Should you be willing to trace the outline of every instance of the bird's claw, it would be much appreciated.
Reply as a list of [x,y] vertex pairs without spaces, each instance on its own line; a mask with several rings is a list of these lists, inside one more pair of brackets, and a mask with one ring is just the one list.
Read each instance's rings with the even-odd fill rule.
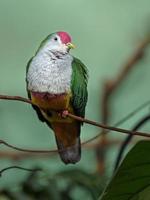
[[66,110],[62,111],[60,114],[59,112],[59,116],[63,117],[61,118],[66,118],[67,117],[69,112],[67,111],[69,110]]

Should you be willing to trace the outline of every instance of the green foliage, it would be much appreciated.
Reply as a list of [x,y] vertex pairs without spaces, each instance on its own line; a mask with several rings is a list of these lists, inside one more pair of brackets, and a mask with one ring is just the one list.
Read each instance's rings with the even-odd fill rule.
[[104,192],[101,198],[99,199],[104,200],[149,200],[150,198],[150,158],[149,154],[150,150],[150,141],[141,141],[129,152],[112,180]]
[[[100,180],[100,177],[96,174],[91,174],[81,170],[76,170],[72,169],[74,170],[64,171],[63,171],[57,174],[56,176],[57,176],[64,179],[68,180],[68,184],[70,189],[70,191],[76,187],[81,187],[82,189],[87,191],[92,198],[93,199],[97,199],[97,198],[100,192],[101,193],[103,188],[102,183],[103,182],[102,177]],[[100,189],[101,186],[101,191]]]
[[79,199],[82,194],[84,197],[88,197],[89,200],[96,200],[102,191],[104,186],[104,180],[101,178],[96,174],[91,174],[86,172],[82,170],[70,169],[72,170],[62,171],[52,176],[48,175],[50,174],[41,175],[41,173],[31,173],[22,184],[19,185],[18,190],[14,191],[13,191],[6,189],[2,191],[0,191],[0,199],[15,200],[26,199],[37,200],[72,200]]
[[0,199],[5,200],[5,199],[10,200],[30,199],[33,200],[50,200],[48,199],[57,200],[73,200],[86,198],[89,200],[96,200],[101,193],[103,193],[99,199],[100,200],[150,200],[150,159],[149,155],[150,149],[150,141],[142,141],[135,145],[133,149],[129,152],[114,176],[112,180],[104,192],[103,190],[106,181],[104,177],[101,177],[97,174],[92,174],[82,170],[76,169],[64,170],[57,173],[51,176],[49,173],[44,173],[44,175],[40,173],[31,173],[19,186],[17,190],[13,191],[7,189],[0,191]]

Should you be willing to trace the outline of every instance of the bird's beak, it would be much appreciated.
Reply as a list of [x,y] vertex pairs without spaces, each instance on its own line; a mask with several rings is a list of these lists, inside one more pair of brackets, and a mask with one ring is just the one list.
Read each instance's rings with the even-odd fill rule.
[[74,49],[75,47],[75,45],[71,43],[67,43],[66,45],[68,48],[69,49]]

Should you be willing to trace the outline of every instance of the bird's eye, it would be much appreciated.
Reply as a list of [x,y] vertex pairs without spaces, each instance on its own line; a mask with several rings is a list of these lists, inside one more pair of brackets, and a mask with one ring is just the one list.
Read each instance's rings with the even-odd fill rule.
[[58,39],[59,38],[55,37],[54,40],[57,41]]

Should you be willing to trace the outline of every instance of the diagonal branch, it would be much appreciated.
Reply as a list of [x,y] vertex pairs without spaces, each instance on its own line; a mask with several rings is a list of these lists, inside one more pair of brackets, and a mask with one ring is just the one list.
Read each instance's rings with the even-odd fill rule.
[[150,134],[149,133],[139,132],[129,130],[120,128],[118,128],[111,126],[106,125],[98,123],[94,121],[89,120],[78,116],[76,116],[70,113],[68,113],[68,116],[79,121],[95,126],[108,130],[114,131],[122,133],[134,135],[146,137],[150,137]]
[[[104,124],[98,123],[97,122],[86,119],[72,114],[70,113],[69,113],[65,115],[71,118],[88,124],[99,127],[100,128],[113,131],[120,132],[125,134],[129,134],[141,136],[146,137],[150,137],[150,134],[148,133],[133,131],[125,129],[113,127],[114,126],[109,126]],[[7,100],[14,100],[23,102],[31,104],[36,106],[38,105],[33,104],[32,101],[23,97],[17,96],[0,95],[0,99]],[[3,142],[4,141],[0,141],[2,144]]]
[[31,100],[28,99],[23,97],[17,96],[12,96],[4,95],[0,95],[0,99],[5,100],[14,100],[12,101],[16,100],[14,101],[19,101],[27,103],[34,105],[31,101]]
[[[150,42],[150,37],[149,35],[145,37],[145,38],[139,45],[135,50],[131,56],[129,58],[124,64],[122,68],[116,77],[110,80],[106,80],[104,84],[102,100],[101,113],[102,111],[102,123],[106,124],[109,122],[110,114],[110,101],[112,96],[120,86],[125,79],[128,75],[133,69],[139,61],[141,61],[144,57],[146,49],[149,46]],[[108,131],[105,129],[103,129],[101,134],[102,134],[101,140],[98,143],[96,150],[98,160],[97,165],[98,163],[98,170],[100,174],[103,174],[105,169],[105,152],[106,154],[105,142],[106,144],[108,139],[107,136]],[[99,155],[100,153],[100,157]]]
[[[133,135],[127,135],[129,136],[125,139],[120,148],[116,159],[114,171],[117,169],[122,159],[124,151],[127,146],[132,139],[133,137]],[[135,131],[142,127],[146,123],[150,120],[150,114],[149,114],[144,117],[134,126],[132,130]]]
[[146,48],[149,46],[150,42],[150,37],[146,37],[137,48],[135,51],[124,65],[122,68],[122,69],[117,76],[117,77],[111,80],[107,80],[104,86],[104,92],[102,102],[102,109],[103,117],[102,115],[103,121],[106,125],[107,124],[109,116],[109,99],[111,95],[115,92],[127,76],[131,70],[135,67],[137,63],[143,59]]

